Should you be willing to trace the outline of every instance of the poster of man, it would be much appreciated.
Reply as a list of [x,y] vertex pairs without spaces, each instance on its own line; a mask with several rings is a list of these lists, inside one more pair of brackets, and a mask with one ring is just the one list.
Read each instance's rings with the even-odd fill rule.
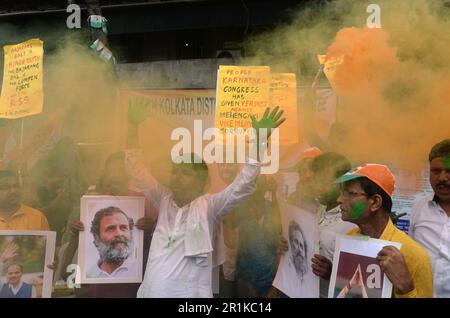
[[391,242],[363,237],[338,236],[337,238],[330,285],[329,290],[329,298],[390,298],[392,291],[392,285],[388,278],[382,271],[376,258],[379,251],[385,246],[393,246],[400,248],[401,244],[395,242]]
[[280,210],[282,221],[282,226],[283,236],[287,238],[288,242],[288,250],[281,258],[277,273],[273,285],[291,298],[313,298],[318,297],[318,277],[312,273],[311,266],[311,259],[318,249],[317,242],[318,231],[317,226],[317,215],[313,213],[288,204],[280,201]]
[[80,219],[86,226],[86,231],[80,232],[79,243],[78,265],[80,267],[79,283],[137,283],[142,281],[143,233],[135,228],[134,224],[144,216],[144,207],[145,201],[143,197],[107,196],[83,196],[81,202]]
[[0,233],[0,298],[51,298],[53,271],[46,266],[53,263],[56,236],[55,232],[45,231],[2,231]]

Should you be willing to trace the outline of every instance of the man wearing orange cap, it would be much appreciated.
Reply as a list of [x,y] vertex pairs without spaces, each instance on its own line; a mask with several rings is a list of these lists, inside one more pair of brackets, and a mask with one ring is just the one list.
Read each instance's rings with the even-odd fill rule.
[[341,193],[338,199],[342,213],[342,219],[356,224],[359,228],[349,231],[349,235],[357,233],[378,239],[402,243],[400,250],[392,246],[385,246],[378,254],[377,259],[381,268],[393,284],[393,296],[401,298],[433,297],[433,279],[430,258],[422,247],[403,232],[395,227],[389,216],[392,206],[392,195],[394,191],[394,177],[386,166],[377,164],[366,164],[340,177],[335,183],[341,184]]
[[0,230],[49,230],[48,222],[43,213],[30,207],[26,206],[21,203],[22,201],[18,176],[13,172],[6,169],[3,164],[3,169],[0,169]]

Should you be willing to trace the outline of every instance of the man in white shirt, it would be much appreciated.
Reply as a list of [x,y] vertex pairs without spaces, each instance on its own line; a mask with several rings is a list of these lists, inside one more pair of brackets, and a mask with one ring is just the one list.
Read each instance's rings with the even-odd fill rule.
[[[212,297],[212,269],[217,263],[213,247],[216,228],[227,214],[234,210],[241,202],[255,191],[255,181],[260,172],[259,157],[259,145],[268,141],[259,137],[259,128],[268,129],[267,139],[270,135],[270,129],[278,127],[283,121],[277,107],[270,114],[268,108],[259,122],[252,116],[252,124],[257,133],[256,158],[250,158],[232,184],[222,191],[214,194],[203,194],[208,178],[208,168],[203,161],[196,158],[194,154],[190,155],[192,163],[173,164],[169,189],[160,185],[147,170],[140,157],[140,152],[135,149],[126,151],[126,165],[133,184],[149,198],[158,212],[158,220],[152,241],[144,279],[137,296],[141,298],[165,297],[186,298]],[[138,148],[138,126],[148,115],[144,104],[133,104],[128,111],[128,148]]]
[[100,258],[97,263],[87,273],[87,278],[123,278],[136,276],[136,259],[131,259],[133,248],[133,239],[132,235],[133,221],[119,208],[111,206],[100,210],[95,214],[91,227],[91,232],[94,237],[94,243],[99,253]]
[[409,231],[410,236],[425,248],[431,258],[434,278],[434,297],[445,298],[450,298],[450,189],[450,139],[446,139],[433,146],[429,154],[430,172],[430,183],[434,191],[434,194],[429,195],[417,201],[412,207]]

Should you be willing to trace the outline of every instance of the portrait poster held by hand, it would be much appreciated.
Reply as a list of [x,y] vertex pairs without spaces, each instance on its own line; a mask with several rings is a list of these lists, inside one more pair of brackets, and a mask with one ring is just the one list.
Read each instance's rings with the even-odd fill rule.
[[81,201],[80,219],[85,225],[85,231],[80,232],[79,243],[78,264],[81,272],[76,275],[76,283],[137,283],[142,281],[143,247],[143,233],[134,226],[140,218],[144,217],[145,201],[144,197],[110,196],[82,196]]
[[280,211],[281,215],[283,236],[287,239],[289,248],[287,252],[282,255],[276,276],[273,283],[275,287],[287,295],[292,298],[318,298],[319,294],[319,278],[313,273],[311,268],[313,255],[318,252],[318,236],[317,215],[313,213],[288,204],[280,201]]
[[1,230],[0,235],[0,298],[51,298],[52,288],[53,271],[46,266],[53,263],[55,250],[56,233],[51,231],[19,231]]
[[381,268],[376,258],[378,253],[386,246],[393,246],[400,249],[401,245],[400,243],[368,238],[363,236],[353,237],[340,235],[337,237],[329,290],[328,298],[391,298],[393,286]]

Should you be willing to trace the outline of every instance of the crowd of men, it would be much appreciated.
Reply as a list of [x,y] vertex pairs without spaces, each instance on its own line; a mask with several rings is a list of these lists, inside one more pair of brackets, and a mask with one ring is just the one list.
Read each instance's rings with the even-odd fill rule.
[[[55,281],[68,279],[67,267],[77,262],[79,232],[86,230],[80,219],[80,197],[84,194],[145,196],[145,217],[130,225],[144,231],[144,276],[141,284],[89,284],[74,289],[76,297],[288,297],[272,286],[281,256],[290,246],[294,249],[296,242],[289,242],[282,235],[276,182],[261,175],[259,151],[253,152],[257,157],[250,157],[239,172],[236,164],[222,164],[218,165],[219,175],[228,186],[220,192],[211,194],[205,192],[209,178],[208,166],[200,160],[193,160],[189,163],[173,164],[169,185],[165,188],[154,178],[143,162],[139,144],[139,126],[148,116],[137,106],[129,106],[127,150],[111,155],[105,162],[103,174],[95,186],[88,186],[79,175],[76,163],[61,158],[58,154],[70,152],[70,142],[66,142],[58,152],[44,161],[39,183],[32,187],[22,188],[14,163],[2,163],[0,170],[0,230],[51,230],[57,232],[57,244],[56,263],[47,265],[54,270]],[[450,297],[450,249],[450,138],[431,146],[429,154],[430,183],[434,193],[417,201],[412,209],[409,233],[398,230],[391,219],[395,178],[387,166],[382,164],[368,164],[354,168],[344,155],[312,147],[305,150],[297,166],[299,179],[296,190],[287,197],[288,203],[319,215],[318,220],[320,252],[312,256],[312,272],[320,278],[320,297],[327,297],[337,235],[350,235],[357,233],[378,239],[402,243],[400,250],[392,246],[383,247],[376,260],[393,285],[393,297],[404,298],[429,297]],[[32,286],[20,282],[22,267],[6,262],[14,256],[14,245],[0,252],[0,268],[7,281],[0,283],[0,297],[29,297],[35,292]],[[252,119],[254,128],[275,128],[283,123],[283,112],[276,108],[267,111],[260,120]],[[116,237],[107,237],[98,231],[93,234],[98,245],[106,251]],[[221,263],[214,251],[218,232],[224,239],[225,261]],[[219,292],[213,292],[212,272],[220,268]],[[109,210],[102,213],[108,217],[122,217],[121,211]],[[252,146],[259,148],[268,142],[258,135]],[[108,256],[99,269],[108,276]],[[192,221],[201,227],[202,231],[193,232]],[[267,200],[267,192],[272,193],[272,200]]]

